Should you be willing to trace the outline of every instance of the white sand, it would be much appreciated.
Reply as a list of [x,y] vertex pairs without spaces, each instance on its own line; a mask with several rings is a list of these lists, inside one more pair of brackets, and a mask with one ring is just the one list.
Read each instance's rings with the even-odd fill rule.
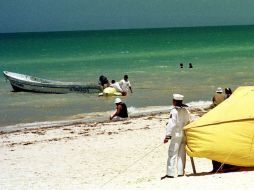
[[164,128],[168,118],[168,114],[156,114],[154,115],[137,118],[133,118],[126,121],[82,124],[53,128],[26,130],[10,133],[0,134],[0,189],[41,189],[129,189],[200,189],[204,190],[225,189],[235,189],[239,190],[254,189],[254,171],[246,171],[217,174],[209,174],[212,168],[211,161],[206,159],[194,158],[195,163],[198,174],[193,175],[191,164],[189,157],[186,164],[186,176],[172,179],[159,180],[166,172],[166,167],[168,144],[162,144],[165,133]]

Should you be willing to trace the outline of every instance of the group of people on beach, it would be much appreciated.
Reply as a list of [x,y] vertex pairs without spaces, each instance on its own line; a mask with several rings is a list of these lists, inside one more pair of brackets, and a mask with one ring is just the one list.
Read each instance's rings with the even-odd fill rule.
[[108,88],[106,87],[111,87],[115,89],[117,93],[118,92],[121,93],[122,96],[126,96],[129,91],[132,93],[133,93],[131,86],[131,84],[128,78],[128,75],[124,75],[123,79],[118,82],[113,79],[112,81],[111,79],[111,83],[104,75],[101,75],[99,78],[99,83],[103,89]]
[[222,102],[226,99],[229,98],[232,93],[232,90],[230,88],[226,88],[225,87],[224,92],[223,94],[223,89],[220,87],[218,87],[212,99],[213,105],[212,103],[211,108],[213,108],[220,104]]
[[[184,175],[185,165],[186,160],[185,145],[184,135],[182,128],[190,122],[190,114],[185,105],[182,103],[184,96],[180,94],[173,94],[173,102],[172,100],[173,107],[170,112],[169,119],[166,126],[166,135],[163,143],[167,143],[170,138],[171,140],[168,151],[167,171],[166,175],[161,178],[162,179],[168,178],[172,178]],[[229,88],[225,88],[224,93],[222,88],[218,87],[212,99],[213,102],[210,108],[214,108],[221,103],[226,99],[229,98],[233,91]],[[221,163],[213,160],[212,162],[213,168],[211,172],[213,173],[217,172],[221,172],[234,171],[238,167],[232,165]]]
[[[183,100],[184,96],[180,94],[173,94],[172,103],[173,107],[170,113],[169,119],[166,126],[166,135],[164,141],[166,143],[171,139],[168,151],[167,174],[160,179],[168,178],[172,178],[184,175],[185,165],[186,160],[185,143],[183,139],[184,135],[182,128],[190,122],[190,112],[186,109],[187,105],[183,104]],[[116,111],[110,116],[110,120],[117,117],[117,120],[120,120],[128,118],[128,113],[126,104],[119,98],[116,98],[114,102],[116,105]]]
[[[131,84],[128,78],[128,75],[124,75],[123,79],[118,82],[114,80],[111,80],[111,82],[103,75],[102,74],[99,78],[99,83],[102,87],[104,89],[110,87],[115,89],[117,91],[115,92],[120,92],[122,96],[126,96],[129,91],[132,93],[133,93],[133,91],[131,87]],[[114,113],[110,115],[110,120],[116,119],[114,120],[120,120],[128,118],[128,112],[126,104],[118,97],[117,97],[114,102],[116,106],[115,111]]]
[[[173,107],[170,112],[168,121],[166,125],[166,134],[164,139],[164,143],[167,143],[170,139],[170,144],[168,150],[167,171],[166,175],[161,178],[162,179],[169,178],[173,178],[184,175],[186,158],[185,145],[183,127],[187,125],[190,121],[190,114],[187,108],[186,110],[187,105],[183,104],[184,95],[178,94],[173,94],[172,103]],[[225,88],[224,90],[220,87],[218,87],[212,99],[213,102],[210,108],[214,108],[226,99],[232,94],[232,90],[229,88]],[[128,113],[126,104],[119,98],[116,98],[114,103],[116,104],[116,111],[110,116],[110,120],[114,119],[112,118],[124,119],[128,118]],[[236,166],[221,163],[216,161],[212,161],[213,169],[211,172],[220,172],[233,171]]]

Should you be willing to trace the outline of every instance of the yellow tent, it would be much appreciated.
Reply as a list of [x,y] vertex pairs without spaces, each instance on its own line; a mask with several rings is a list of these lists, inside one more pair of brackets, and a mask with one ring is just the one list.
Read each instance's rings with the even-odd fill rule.
[[229,98],[197,120],[184,127],[187,142],[186,147],[187,154],[193,157],[204,157],[224,163],[240,166],[254,166],[254,86],[245,86],[237,88],[233,94]]

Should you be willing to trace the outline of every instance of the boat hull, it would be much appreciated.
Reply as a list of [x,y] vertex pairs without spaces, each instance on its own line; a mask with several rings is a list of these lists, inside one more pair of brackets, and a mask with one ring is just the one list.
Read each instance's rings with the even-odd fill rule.
[[24,91],[28,92],[47,93],[53,93],[58,94],[71,93],[75,92],[76,93],[96,93],[101,92],[101,88],[99,85],[93,84],[82,84],[69,82],[63,83],[65,82],[53,81],[47,80],[29,76],[27,75],[23,75],[15,73],[4,71],[4,76],[9,80],[14,92]]

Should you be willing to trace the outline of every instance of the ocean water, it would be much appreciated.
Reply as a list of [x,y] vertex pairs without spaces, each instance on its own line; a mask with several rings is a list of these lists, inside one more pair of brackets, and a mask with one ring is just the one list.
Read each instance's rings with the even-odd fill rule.
[[[185,95],[184,103],[192,102],[200,104],[206,101],[210,101],[217,87],[229,87],[234,91],[238,86],[254,84],[253,74],[254,66],[254,26],[231,26],[227,27],[206,27],[182,28],[127,30],[88,31],[68,32],[1,34],[0,35],[0,71],[11,71],[53,80],[80,82],[97,82],[100,75],[105,75],[110,79],[121,80],[124,74],[128,74],[134,93],[122,98],[126,103],[128,107],[137,108],[152,106],[170,106],[173,92]],[[75,115],[87,113],[109,111],[114,109],[113,101],[115,97],[99,97],[95,94],[43,94],[23,92],[14,93],[8,81],[1,74],[0,79],[0,126],[11,125],[21,123],[54,120],[58,120]],[[180,62],[184,64],[184,69],[179,67]],[[193,68],[188,68],[188,63],[192,63]]]

